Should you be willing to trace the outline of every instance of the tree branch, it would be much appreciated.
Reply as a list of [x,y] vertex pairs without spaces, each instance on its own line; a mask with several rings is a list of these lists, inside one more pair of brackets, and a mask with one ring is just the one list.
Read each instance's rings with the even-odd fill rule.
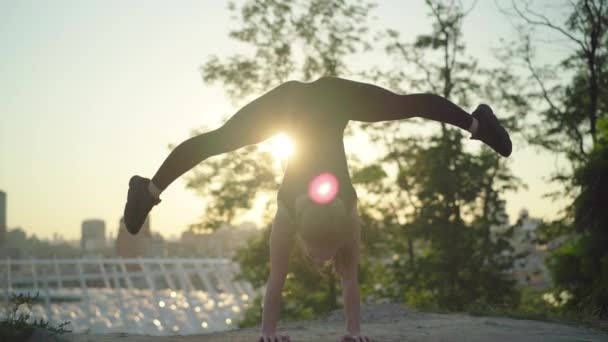
[[541,89],[544,98],[552,110],[558,113],[563,114],[552,101],[544,84],[538,73],[532,63],[530,55],[530,48],[529,43],[526,43],[526,47],[524,59],[526,63],[527,69],[531,72],[532,76],[535,80]]
[[559,32],[580,46],[584,52],[588,50],[584,42],[574,36],[562,28],[554,24],[545,16],[537,13],[531,10],[527,4],[525,6],[525,11],[529,14],[537,18],[536,20],[531,18],[527,15],[516,5],[515,0],[512,0],[512,7],[523,20],[532,25],[541,26],[547,27]]
[[[398,40],[395,44],[396,47],[401,54],[404,59],[412,63],[423,71],[425,75],[426,82],[433,92],[437,92],[437,89],[433,83],[431,78],[432,74],[428,67],[420,62],[421,58],[410,58],[408,52],[405,48]],[[419,56],[414,56],[417,57]]]
[[462,18],[463,18],[469,15],[476,6],[478,2],[478,0],[474,0],[472,3],[471,7],[463,12],[462,14]]

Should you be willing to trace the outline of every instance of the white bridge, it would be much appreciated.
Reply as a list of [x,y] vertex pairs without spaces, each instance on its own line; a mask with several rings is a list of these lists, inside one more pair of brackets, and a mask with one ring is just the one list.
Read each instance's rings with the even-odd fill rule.
[[199,333],[229,329],[234,327],[256,293],[249,283],[235,279],[239,266],[228,259],[190,258],[135,258],[131,259],[115,258],[43,259],[5,259],[0,264],[0,283],[3,289],[5,301],[9,301],[11,295],[20,293],[39,294],[40,303],[33,306],[32,315],[56,323],[69,320],[74,331],[90,331],[95,333],[118,332],[142,333],[146,334]]

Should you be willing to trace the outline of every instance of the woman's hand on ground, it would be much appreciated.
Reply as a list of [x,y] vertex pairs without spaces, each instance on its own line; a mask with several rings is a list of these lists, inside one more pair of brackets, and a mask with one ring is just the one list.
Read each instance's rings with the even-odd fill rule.
[[343,336],[337,341],[340,342],[376,342],[378,341],[374,339],[363,335],[354,335],[348,334]]
[[291,342],[290,336],[286,335],[261,335],[257,342]]

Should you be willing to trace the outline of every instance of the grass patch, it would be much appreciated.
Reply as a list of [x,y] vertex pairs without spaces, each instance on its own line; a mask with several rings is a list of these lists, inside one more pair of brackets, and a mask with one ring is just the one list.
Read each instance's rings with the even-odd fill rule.
[[48,333],[48,337],[57,340],[60,335],[71,332],[66,327],[70,322],[63,322],[55,326],[42,319],[35,319],[32,314],[30,308],[32,304],[38,300],[38,292],[35,297],[28,294],[22,294],[12,295],[10,301],[8,310],[0,320],[0,341],[23,341],[30,337],[36,329],[40,329]]

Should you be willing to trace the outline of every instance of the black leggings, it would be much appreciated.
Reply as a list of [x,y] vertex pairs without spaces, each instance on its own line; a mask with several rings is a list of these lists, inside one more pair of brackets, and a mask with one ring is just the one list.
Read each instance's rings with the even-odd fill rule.
[[260,142],[279,132],[287,125],[294,106],[306,106],[300,99],[323,102],[335,111],[335,115],[331,116],[337,120],[373,122],[396,120],[414,117],[420,117],[453,125],[467,130],[470,126],[472,119],[471,115],[445,98],[432,94],[416,94],[400,95],[375,85],[347,80],[334,77],[325,77],[310,83],[303,83],[295,81],[286,82],[271,90],[243,107],[222,126],[215,130],[195,136],[182,142],[168,156],[152,179],[153,183],[161,190],[165,189],[176,179],[204,160],[212,156],[232,151],[242,147]]

